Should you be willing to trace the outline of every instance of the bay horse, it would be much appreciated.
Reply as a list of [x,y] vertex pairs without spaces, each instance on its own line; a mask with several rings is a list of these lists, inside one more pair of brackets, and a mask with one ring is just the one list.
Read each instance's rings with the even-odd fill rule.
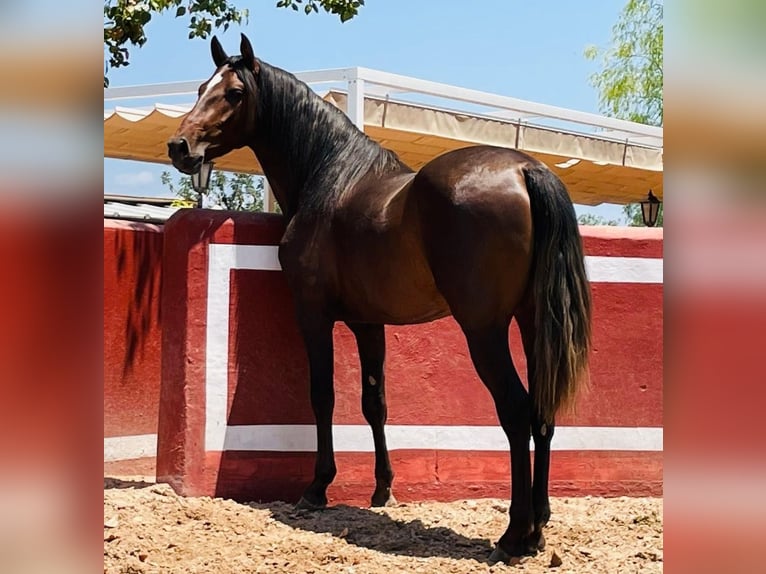
[[[486,146],[467,147],[439,155],[416,172],[359,130],[343,112],[325,101],[294,76],[255,57],[250,41],[242,34],[239,56],[228,57],[216,36],[210,42],[215,74],[200,86],[197,101],[167,145],[172,165],[185,174],[195,173],[202,164],[243,146],[250,147],[259,161],[288,223],[279,247],[279,259],[295,302],[296,318],[309,360],[311,404],[316,421],[317,447],[314,477],[297,506],[315,510],[327,505],[326,490],[336,475],[332,431],[334,400],[333,365],[333,324],[344,321],[356,337],[361,362],[362,410],[374,438],[376,486],[370,504],[380,506],[396,503],[391,489],[393,477],[384,430],[387,414],[384,367],[385,349],[384,324],[419,324],[452,315],[463,331],[475,369],[494,400],[499,421],[509,441],[511,461],[510,523],[489,557],[492,563],[539,551],[545,544],[542,530],[550,518],[548,491],[550,448],[558,409],[572,400],[587,371],[591,332],[591,295],[584,265],[583,247],[572,203],[563,182],[541,162],[517,150]],[[527,360],[528,392],[513,364],[509,344],[509,325],[516,318]],[[533,483],[530,457],[530,433],[535,446]]]

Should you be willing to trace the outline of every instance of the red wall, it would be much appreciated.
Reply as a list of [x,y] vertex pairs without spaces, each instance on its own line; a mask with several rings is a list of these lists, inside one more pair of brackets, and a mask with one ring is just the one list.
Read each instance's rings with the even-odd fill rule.
[[[312,473],[313,453],[204,452],[205,398],[204,389],[208,243],[277,244],[283,227],[280,218],[192,210],[175,216],[165,228],[146,224],[104,221],[104,435],[114,461],[104,463],[109,474],[153,474],[155,461],[152,442],[157,436],[173,452],[161,457],[159,474],[183,492],[251,498],[288,498],[297,496]],[[305,355],[292,318],[291,300],[280,273],[248,270],[231,271],[230,326],[228,353],[228,425],[312,424]],[[662,427],[662,284],[594,283],[594,342],[590,391],[581,397],[575,415],[561,418],[559,425],[638,427]],[[425,325],[387,328],[389,424],[496,426],[493,404],[473,371],[462,335],[450,318]],[[508,495],[508,456],[497,452],[395,450],[391,457],[397,476],[395,491],[400,499]],[[559,494],[659,494],[662,489],[662,452],[560,451],[553,453],[552,491]],[[662,230],[583,227],[587,254],[662,259]],[[336,424],[365,424],[360,410],[359,365],[353,337],[344,325],[336,326]],[[364,502],[372,489],[372,454],[345,452],[337,454],[339,475],[329,494],[334,500]],[[510,338],[517,368],[524,378],[525,362],[515,326]],[[164,368],[163,409],[165,416],[159,421],[161,372]],[[164,273],[166,286],[159,288]]]
[[[105,444],[121,446],[110,439],[133,436],[156,435],[158,422],[161,352],[160,296],[163,238],[162,227],[149,224],[104,220],[104,430]],[[105,461],[105,473],[154,474],[155,453],[150,451],[147,456],[121,461]]]
[[[191,211],[177,215],[166,225],[164,311],[165,329],[158,477],[187,494],[212,494],[244,499],[295,498],[311,477],[313,453],[226,450],[222,452],[205,450],[205,396],[208,245],[213,244],[277,244],[282,232],[281,219],[215,212]],[[313,423],[308,397],[308,374],[305,356],[293,321],[291,301],[282,275],[273,271],[232,270],[230,274],[227,414],[227,425],[296,425]],[[559,426],[590,427],[657,428],[662,426],[662,283],[595,283],[594,292],[594,343],[590,392],[581,396],[574,415],[560,418]],[[496,425],[494,406],[473,370],[463,336],[451,318],[424,325],[387,328],[388,353],[387,370],[389,425]],[[508,453],[407,449],[391,453],[397,477],[395,491],[401,500],[508,495]],[[657,451],[554,451],[550,488],[556,494],[660,494],[662,487],[662,453]],[[351,333],[339,324],[335,334],[336,425],[362,425],[358,358]],[[661,259],[662,255],[662,230],[582,228],[588,255]],[[337,455],[339,474],[329,493],[335,500],[364,502],[372,488],[372,454],[340,451]],[[510,334],[515,360],[521,374],[526,369],[516,329]]]

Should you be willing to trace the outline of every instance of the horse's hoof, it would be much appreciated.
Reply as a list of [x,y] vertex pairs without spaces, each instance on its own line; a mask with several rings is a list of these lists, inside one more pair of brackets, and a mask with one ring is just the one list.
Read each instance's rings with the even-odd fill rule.
[[380,493],[375,493],[371,500],[371,507],[392,507],[397,505],[398,503],[396,499],[389,489],[388,491]]
[[496,545],[489,557],[488,561],[490,565],[498,563],[508,564],[512,561],[512,557],[497,545]]
[[326,503],[322,504],[315,504],[309,501],[306,498],[302,497],[301,498],[294,507],[296,511],[313,511],[322,510],[326,508]]
[[514,544],[510,552],[508,552],[500,547],[499,542],[495,547],[488,560],[490,565],[500,562],[512,565],[519,564],[524,556],[534,556],[545,547],[545,539],[540,531],[539,536],[536,534],[531,534],[521,541]]

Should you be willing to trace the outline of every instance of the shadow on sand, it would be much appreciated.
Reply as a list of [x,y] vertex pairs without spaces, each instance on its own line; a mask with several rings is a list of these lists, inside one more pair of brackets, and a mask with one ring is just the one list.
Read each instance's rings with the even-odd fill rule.
[[388,554],[417,557],[443,557],[455,559],[470,559],[486,563],[494,546],[488,539],[469,538],[459,534],[448,528],[439,526],[428,526],[419,520],[404,521],[393,519],[384,513],[352,506],[340,505],[317,511],[296,511],[292,505],[278,502],[264,504],[252,505],[270,510],[274,519],[293,528],[316,533],[328,533],[339,537],[342,533],[346,541],[357,546]]

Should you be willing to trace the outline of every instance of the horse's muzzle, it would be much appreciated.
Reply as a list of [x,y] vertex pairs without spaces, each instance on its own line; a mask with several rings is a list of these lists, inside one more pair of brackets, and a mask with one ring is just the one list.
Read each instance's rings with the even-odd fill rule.
[[169,140],[167,144],[168,148],[168,155],[171,160],[174,167],[180,171],[187,174],[192,174],[198,172],[203,161],[204,157],[201,155],[191,155],[188,141],[182,137],[177,137]]

